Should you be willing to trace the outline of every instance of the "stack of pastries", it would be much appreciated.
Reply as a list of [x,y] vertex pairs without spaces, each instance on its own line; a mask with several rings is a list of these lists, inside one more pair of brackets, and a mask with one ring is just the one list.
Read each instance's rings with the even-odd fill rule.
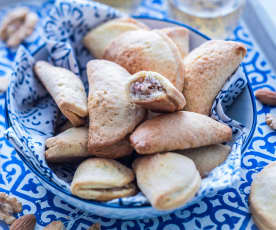
[[[83,84],[78,76],[66,69],[54,66],[44,61],[35,62],[34,70],[37,76],[53,98],[60,110],[68,120],[57,135],[46,140],[45,158],[50,163],[62,163],[79,159],[83,160],[78,166],[71,184],[71,192],[80,198],[104,201],[134,195],[140,190],[148,199],[152,206],[160,210],[174,209],[183,205],[195,195],[200,187],[202,178],[226,159],[231,149],[228,145],[221,144],[232,139],[232,130],[228,126],[209,117],[213,101],[229,77],[238,67],[246,53],[245,47],[237,42],[214,40],[206,42],[189,53],[189,32],[183,27],[174,27],[152,30],[142,23],[130,18],[118,18],[103,24],[89,31],[83,40],[83,44],[95,58],[87,63],[87,74],[89,85],[89,94],[87,99]],[[120,158],[131,155],[135,156],[131,169],[120,163]]]

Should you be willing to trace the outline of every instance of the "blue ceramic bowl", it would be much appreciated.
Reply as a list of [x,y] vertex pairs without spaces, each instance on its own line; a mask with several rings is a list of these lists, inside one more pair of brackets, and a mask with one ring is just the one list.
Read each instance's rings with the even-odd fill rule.
[[[71,194],[69,187],[75,168],[70,165],[48,166],[44,158],[44,144],[46,139],[54,134],[54,130],[57,125],[57,119],[60,115],[59,111],[52,99],[33,74],[32,68],[36,60],[49,60],[56,65],[66,67],[78,74],[87,86],[87,80],[85,68],[87,61],[92,58],[80,42],[83,36],[88,30],[105,21],[120,15],[110,8],[88,1],[77,2],[64,0],[57,2],[45,20],[43,30],[44,44],[31,53],[22,47],[19,48],[16,58],[11,83],[7,95],[7,114],[10,126],[6,133],[7,138],[12,142],[20,157],[46,188],[67,202],[83,210],[102,216],[110,218],[129,219],[147,218],[166,214],[174,211],[159,211],[151,207],[146,198],[140,193],[135,196],[116,200],[109,202],[98,202],[81,199]],[[216,99],[212,109],[213,117],[226,123],[232,127],[236,138],[232,143],[232,150],[225,163],[213,170],[207,178],[203,179],[202,186],[196,197],[183,208],[196,202],[201,198],[231,185],[240,179],[240,161],[241,153],[251,137],[256,118],[256,111],[251,88],[247,84],[247,77],[243,74],[242,65],[233,76],[229,79]],[[190,29],[190,48],[193,49],[210,38],[188,26],[171,20],[163,20],[147,17],[136,17],[152,28],[160,28],[178,25]],[[245,107],[248,113],[238,114],[239,109]]]

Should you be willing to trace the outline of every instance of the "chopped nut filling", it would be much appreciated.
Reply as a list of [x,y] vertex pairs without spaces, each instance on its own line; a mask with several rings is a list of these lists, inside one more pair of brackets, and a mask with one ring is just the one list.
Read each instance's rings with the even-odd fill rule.
[[156,79],[151,76],[146,76],[145,78],[141,78],[134,82],[131,86],[130,90],[133,97],[137,97],[141,99],[146,99],[153,96],[157,96],[159,95],[165,91],[163,87],[157,79]]

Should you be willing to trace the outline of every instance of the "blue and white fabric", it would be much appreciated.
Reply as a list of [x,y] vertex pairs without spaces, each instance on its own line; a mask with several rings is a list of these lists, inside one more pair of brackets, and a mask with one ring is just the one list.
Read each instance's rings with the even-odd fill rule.
[[[241,169],[239,164],[234,166],[239,179],[230,186],[222,186],[218,191],[210,192],[200,197],[184,209],[179,210],[169,215],[148,219],[127,221],[103,218],[80,210],[45,189],[30,170],[24,164],[12,146],[3,136],[3,132],[7,127],[7,107],[11,106],[11,99],[6,102],[4,93],[0,97],[0,127],[2,134],[0,138],[0,155],[2,172],[0,178],[0,190],[15,196],[23,203],[23,212],[18,215],[35,212],[38,222],[38,230],[53,220],[62,220],[66,225],[67,229],[87,229],[92,222],[100,222],[103,229],[234,229],[255,229],[248,208],[248,196],[253,175],[259,171],[268,163],[274,160],[276,134],[267,127],[264,121],[265,114],[274,111],[270,107],[256,103],[257,112],[254,116],[255,121],[253,129],[254,135],[248,142],[241,156],[241,145],[246,139],[242,138],[237,140],[234,149],[235,154],[227,159],[237,163],[241,157]],[[16,50],[8,50],[2,42],[0,46],[0,77],[12,72],[14,65],[17,69],[16,73],[21,76],[13,76],[14,89],[23,87],[25,91],[17,90],[12,91],[18,100],[13,100],[14,115],[13,122],[20,125],[17,129],[27,131],[18,138],[19,143],[25,142],[23,150],[29,149],[24,155],[31,158],[36,157],[33,161],[33,167],[41,168],[47,177],[55,183],[61,183],[51,172],[43,160],[42,151],[45,137],[53,134],[55,116],[59,116],[57,110],[52,100],[46,97],[44,89],[36,90],[40,87],[35,80],[29,66],[33,61],[31,56],[43,46],[42,31],[37,31],[27,39],[16,55]],[[248,51],[243,68],[249,79],[249,83],[253,90],[265,87],[274,90],[275,81],[276,77],[272,73],[270,68],[258,48],[252,41],[251,35],[246,30],[246,25],[238,26],[233,35],[233,39],[244,43],[247,47]],[[51,61],[58,65],[69,67],[76,73],[83,77],[83,68],[76,68],[83,65],[76,62],[74,56],[87,51],[82,51],[75,47],[72,39],[69,43],[65,38],[62,47],[55,47],[55,41],[52,36],[47,39],[53,39],[52,43],[47,43]],[[246,78],[243,78],[244,82],[230,80],[228,86],[226,85],[219,96],[225,103],[213,107],[215,116],[228,122],[233,122],[226,115],[221,113],[231,102],[225,99],[225,91],[239,88],[242,89],[246,84]],[[164,1],[150,1],[144,1],[139,11],[145,15],[152,15],[160,17],[167,16]],[[58,11],[53,15],[54,3],[50,2],[28,4],[27,6],[38,13],[41,18],[63,16]],[[43,107],[35,111],[31,105],[36,100]],[[77,10],[73,10],[73,21],[80,23]],[[42,130],[37,130],[35,121],[43,123]],[[59,49],[69,51],[62,53],[61,57],[69,57],[58,59]],[[234,122],[235,127],[242,131],[243,126]],[[109,18],[115,17],[114,11],[110,11]],[[0,17],[6,13],[7,9],[0,11]],[[55,2],[55,7],[62,3],[67,1]],[[12,141],[19,136],[11,134]],[[36,137],[39,143],[33,142],[32,137]],[[37,94],[31,93],[30,86]],[[52,29],[48,27],[49,35]],[[236,99],[234,95],[229,100]],[[96,16],[98,11],[93,9]],[[64,182],[64,189],[68,188]],[[73,5],[77,2],[70,1]],[[124,203],[120,201],[120,206]],[[29,115],[32,119],[28,120]]]

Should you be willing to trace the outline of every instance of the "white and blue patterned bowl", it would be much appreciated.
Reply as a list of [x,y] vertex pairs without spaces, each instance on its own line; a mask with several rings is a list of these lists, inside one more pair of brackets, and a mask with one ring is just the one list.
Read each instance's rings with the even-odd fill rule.
[[[38,48],[32,53],[28,52],[24,47],[20,47],[16,56],[11,83],[7,95],[7,108],[10,127],[6,133],[6,137],[12,142],[21,158],[29,168],[33,171],[44,186],[55,194],[60,196],[63,200],[81,209],[109,218],[129,219],[146,218],[166,214],[172,211],[158,211],[151,207],[146,198],[140,193],[135,196],[114,200],[106,203],[84,200],[72,195],[69,187],[76,165],[69,164],[48,166],[44,157],[44,144],[46,139],[54,134],[58,119],[61,115],[56,105],[42,85],[33,74],[33,65],[36,60],[48,60],[56,65],[66,67],[80,76],[87,88],[86,63],[92,58],[82,44],[81,39],[87,31],[97,25],[120,15],[111,8],[89,1],[82,0],[78,1],[62,0],[56,2],[45,21],[42,34],[46,43]],[[216,119],[226,123],[232,127],[234,135],[231,152],[225,163],[213,170],[207,178],[203,179],[201,188],[195,197],[186,207],[201,198],[215,193],[219,190],[229,187],[238,181],[240,177],[240,162],[241,154],[252,134],[251,128],[255,122],[253,114],[256,111],[251,89],[247,84],[247,78],[240,67],[228,80],[214,102],[212,109],[212,116]],[[191,50],[210,38],[183,24],[168,20],[162,20],[146,17],[147,18],[137,17],[141,21],[153,28],[160,28],[178,25],[188,28],[190,32]],[[248,113],[240,114],[236,112],[246,105]],[[243,125],[229,117],[242,121]],[[241,92],[240,100],[235,100]]]

